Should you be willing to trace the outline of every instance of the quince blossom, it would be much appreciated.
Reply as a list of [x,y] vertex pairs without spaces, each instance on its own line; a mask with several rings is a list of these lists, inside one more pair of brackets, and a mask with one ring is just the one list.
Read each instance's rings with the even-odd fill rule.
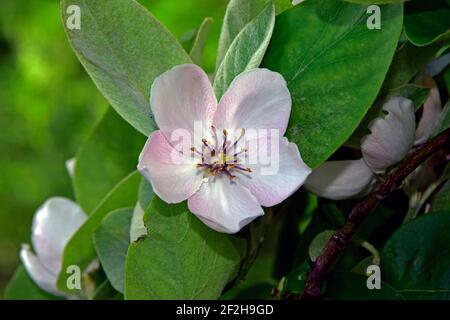
[[[255,69],[242,73],[231,84],[228,90],[218,102],[208,77],[198,66],[189,64],[175,67],[161,75],[155,80],[151,90],[151,107],[157,124],[160,130],[151,134],[139,158],[138,170],[151,182],[154,191],[160,198],[169,203],[178,203],[188,199],[189,210],[207,225],[219,232],[235,233],[264,212],[261,206],[270,207],[280,203],[296,191],[304,182],[310,171],[309,167],[303,162],[297,146],[283,137],[286,131],[291,109],[291,97],[284,79],[280,74],[264,69]],[[250,160],[259,159],[261,149],[267,150],[267,145],[271,146],[268,155],[272,163],[276,163],[276,170],[269,170],[266,163]],[[188,133],[189,138],[180,143],[180,132]]]
[[63,198],[55,197],[49,199],[37,210],[33,219],[31,240],[35,252],[34,254],[29,245],[23,245],[20,254],[20,258],[28,274],[41,289],[54,295],[69,298],[75,297],[59,291],[56,285],[58,276],[61,270],[62,264],[62,258],[64,247],[75,232],[82,225],[86,219],[86,215],[78,205],[69,199]]
[[350,160],[328,161],[318,168],[314,170],[305,183],[305,188],[322,197],[334,200],[339,200],[366,195],[371,190],[377,180],[377,175],[382,174],[390,167],[404,159],[413,147],[427,141],[433,133],[442,113],[442,107],[439,92],[436,84],[430,76],[425,75],[421,80],[422,84],[430,89],[430,93],[424,103],[422,115],[417,128],[413,101],[402,97],[394,97],[387,101],[382,108],[385,114],[373,120],[369,126],[371,133],[361,139],[361,150],[363,157],[357,160]]

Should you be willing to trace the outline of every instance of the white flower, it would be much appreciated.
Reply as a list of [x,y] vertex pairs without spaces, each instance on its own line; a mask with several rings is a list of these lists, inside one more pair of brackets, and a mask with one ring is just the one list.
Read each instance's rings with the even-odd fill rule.
[[78,205],[69,199],[56,197],[48,199],[36,212],[32,224],[32,233],[31,240],[35,254],[31,249],[29,245],[23,245],[20,253],[20,257],[27,272],[36,284],[45,291],[58,296],[70,298],[71,296],[58,290],[56,286],[56,282],[62,266],[62,258],[64,247],[75,232],[86,220],[86,215]]
[[369,125],[370,134],[364,137],[361,142],[361,150],[366,164],[376,173],[383,173],[388,167],[401,161],[408,153],[414,143],[416,126],[415,122],[414,105],[411,100],[400,97],[396,97],[388,101],[383,107],[383,111],[387,112],[386,116],[377,118]]
[[[156,79],[152,87],[151,98],[151,108],[160,130],[151,134],[140,156],[138,169],[151,183],[154,191],[160,198],[169,203],[176,203],[187,200],[190,211],[206,224],[219,232],[234,233],[264,213],[262,206],[270,207],[282,202],[301,186],[311,171],[302,160],[297,146],[283,137],[286,131],[291,110],[291,97],[284,79],[280,74],[264,69],[254,69],[243,73],[236,78],[218,103],[208,77],[197,65],[181,65],[166,72]],[[256,145],[267,150],[262,145],[270,146],[272,142],[276,144],[277,150],[270,148],[269,158],[278,164],[278,170],[272,174],[264,174],[265,164],[259,162],[250,164],[247,159],[258,158],[257,148],[247,148],[248,145]],[[189,139],[189,146],[180,151],[177,139],[171,135],[181,129],[188,133],[193,140]],[[249,128],[254,133],[261,130],[269,132],[276,131],[276,137],[269,135],[260,136],[251,134]],[[196,123],[200,123],[200,132],[196,133]]]
[[335,200],[340,200],[355,196],[361,196],[367,193],[376,180],[372,172],[362,159],[357,160],[327,161],[312,172],[305,183],[305,188],[310,191],[319,195],[324,198]]
[[388,168],[403,160],[414,146],[426,142],[430,137],[442,113],[441,101],[436,84],[431,77],[425,75],[420,83],[430,89],[430,93],[424,103],[422,116],[416,129],[416,122],[413,101],[402,97],[394,97],[387,101],[382,108],[385,114],[373,120],[369,126],[371,133],[363,138],[361,142],[362,159],[357,160],[329,161],[313,171],[305,183],[305,188],[324,198],[339,200],[364,195],[373,187],[376,181],[376,175],[385,173]]

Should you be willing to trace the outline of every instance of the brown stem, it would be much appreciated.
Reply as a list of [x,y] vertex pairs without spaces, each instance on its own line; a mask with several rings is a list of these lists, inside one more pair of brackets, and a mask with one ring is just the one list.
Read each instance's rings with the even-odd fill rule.
[[379,204],[384,199],[401,185],[405,178],[427,159],[436,152],[446,147],[450,147],[450,127],[413,152],[400,164],[396,170],[374,189],[372,193],[354,207],[347,219],[343,227],[333,235],[326,245],[320,256],[316,259],[309,272],[304,292],[300,299],[307,299],[319,297],[321,290],[321,284],[328,270],[338,256],[347,246],[360,225],[363,221]]

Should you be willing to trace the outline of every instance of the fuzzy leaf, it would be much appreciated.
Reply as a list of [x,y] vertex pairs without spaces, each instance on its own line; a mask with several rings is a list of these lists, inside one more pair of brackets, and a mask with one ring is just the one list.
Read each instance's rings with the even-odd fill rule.
[[450,241],[450,211],[445,212],[437,212],[422,216],[403,225],[395,232],[387,242],[382,252],[381,259],[381,269],[383,273],[384,280],[396,289],[401,291],[406,298],[413,299],[448,299],[450,296],[450,258],[448,245]]
[[83,144],[79,150],[76,157],[73,183],[77,202],[83,209],[86,213],[90,214],[93,210],[114,186],[136,168],[137,159],[142,148],[145,143],[145,137],[123,120],[114,110],[110,108],[106,112],[89,137]]
[[246,25],[246,26],[236,37],[230,46],[217,71],[214,83],[214,89],[218,100],[223,94],[236,76],[245,71],[256,68],[260,65],[270,41],[272,34],[275,21],[275,6],[272,4],[267,6],[262,12]]
[[[77,56],[99,89],[118,113],[133,126],[143,134],[147,135],[156,128],[151,112],[149,102],[149,96],[152,83],[157,76],[177,65],[192,62],[188,55],[174,37],[143,7],[134,0],[61,0],[61,7],[62,18],[68,38]],[[80,7],[81,19],[80,29],[70,30],[65,23],[74,12],[66,10],[72,5]]]
[[188,211],[186,203],[170,205],[155,197],[146,212],[146,224],[148,228],[148,236],[132,244],[129,249],[126,264],[125,299],[217,299],[227,283],[236,272],[240,264],[241,256],[245,249],[245,242],[233,236],[216,232],[205,225]]
[[130,240],[129,233],[133,211],[132,207],[113,211],[104,218],[100,226],[94,233],[94,243],[102,266],[110,283],[118,292],[123,293],[124,288],[125,262]]

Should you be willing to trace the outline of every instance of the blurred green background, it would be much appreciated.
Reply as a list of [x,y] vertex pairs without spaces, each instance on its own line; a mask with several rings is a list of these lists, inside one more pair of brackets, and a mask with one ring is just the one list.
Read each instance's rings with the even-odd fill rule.
[[[36,209],[50,196],[60,196],[73,197],[70,179],[66,172],[65,161],[74,156],[79,145],[86,138],[95,122],[101,115],[107,104],[79,63],[71,49],[64,33],[60,17],[59,0],[0,0],[0,189],[0,297],[2,297],[6,285],[19,262],[18,255],[20,244],[29,242],[32,217]],[[227,0],[140,0],[153,14],[169,28],[176,37],[183,41],[188,40],[205,17],[213,17],[214,25],[206,48],[205,67],[208,72],[213,70],[218,39]]]

